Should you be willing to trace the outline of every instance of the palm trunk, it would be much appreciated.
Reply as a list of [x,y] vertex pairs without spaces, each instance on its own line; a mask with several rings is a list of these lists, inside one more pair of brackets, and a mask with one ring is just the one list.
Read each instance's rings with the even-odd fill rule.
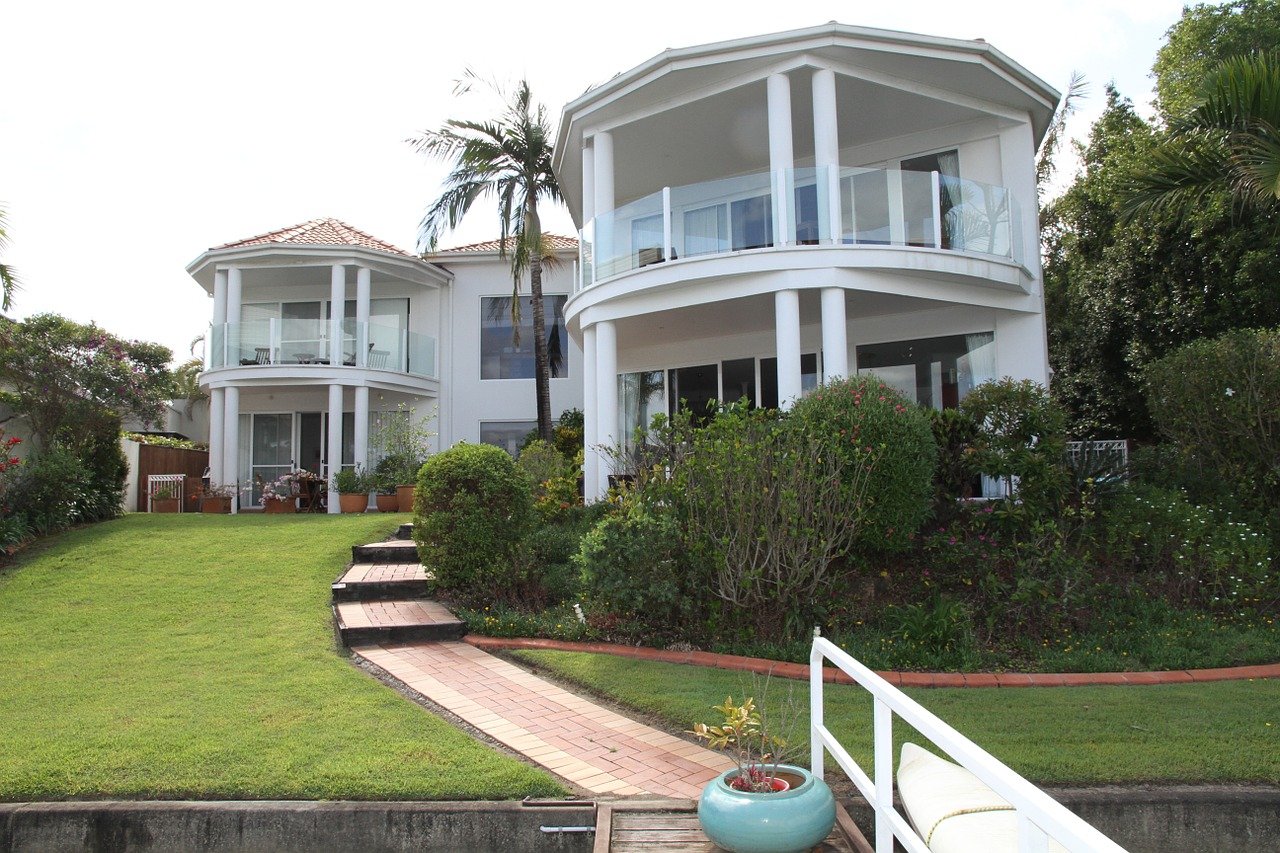
[[535,368],[538,432],[541,439],[548,442],[554,442],[551,418],[550,389],[550,371],[545,324],[545,316],[542,289],[542,269],[541,246],[530,255],[530,280],[533,309]]

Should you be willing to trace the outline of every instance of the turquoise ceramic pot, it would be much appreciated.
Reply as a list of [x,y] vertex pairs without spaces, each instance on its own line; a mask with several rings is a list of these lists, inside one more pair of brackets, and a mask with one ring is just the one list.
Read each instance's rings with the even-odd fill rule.
[[749,793],[732,789],[727,781],[737,770],[728,771],[707,784],[699,800],[698,813],[703,832],[717,845],[734,853],[799,853],[810,849],[825,839],[835,823],[835,800],[828,786],[805,769],[789,765],[781,765],[778,773],[797,775],[804,780],[787,791],[778,793]]

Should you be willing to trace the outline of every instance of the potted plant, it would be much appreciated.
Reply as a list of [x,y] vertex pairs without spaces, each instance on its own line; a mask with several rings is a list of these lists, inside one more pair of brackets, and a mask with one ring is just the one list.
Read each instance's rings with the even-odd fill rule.
[[341,513],[362,513],[367,509],[369,493],[374,488],[374,478],[366,472],[362,465],[351,468],[343,468],[336,471],[332,478],[332,488],[338,492]]
[[[388,475],[386,471],[378,470],[374,474],[375,486],[375,498],[376,506],[379,512],[393,512],[398,511],[399,503],[397,492],[397,484],[394,477]],[[379,469],[382,467],[380,462]]]
[[435,414],[415,423],[416,409],[401,402],[394,411],[375,413],[370,446],[382,456],[375,471],[395,482],[399,512],[412,512],[417,474],[429,455],[431,439],[435,434],[426,427]]
[[292,513],[296,512],[298,472],[291,471],[264,485],[262,491],[262,499],[265,513]]
[[176,488],[172,484],[164,483],[157,486],[151,495],[151,512],[158,513],[178,513],[181,509],[181,500],[178,496]]
[[835,823],[835,800],[828,786],[802,767],[784,763],[788,739],[768,732],[767,719],[750,697],[738,706],[729,696],[724,704],[715,708],[725,719],[718,725],[697,724],[690,733],[713,747],[733,754],[736,766],[705,785],[698,806],[699,821],[706,835],[717,845],[735,853],[786,853],[806,851],[825,840]]
[[235,486],[210,484],[199,489],[194,497],[198,502],[201,512],[207,514],[225,514],[230,512],[231,500],[235,493]]

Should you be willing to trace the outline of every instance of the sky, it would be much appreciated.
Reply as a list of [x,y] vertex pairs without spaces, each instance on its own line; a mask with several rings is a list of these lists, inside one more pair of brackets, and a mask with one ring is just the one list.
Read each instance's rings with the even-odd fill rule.
[[[458,97],[454,85],[467,69],[504,83],[526,78],[556,124],[565,102],[663,50],[832,22],[987,41],[1060,91],[1077,70],[1090,82],[1090,94],[1069,126],[1069,136],[1082,139],[1101,110],[1108,80],[1149,115],[1150,68],[1165,32],[1181,16],[1182,0],[1068,0],[875,3],[853,2],[722,3],[655,0],[642,4],[459,2],[228,0],[212,3],[48,0],[4,5],[4,94],[0,101],[0,202],[7,210],[10,247],[1,260],[14,267],[22,282],[11,314],[20,318],[47,311],[100,325],[120,337],[163,342],[182,360],[209,322],[212,301],[184,270],[205,248],[329,215],[412,251],[419,221],[447,169],[413,152],[403,140],[452,118],[487,118],[500,112],[497,97],[480,90]],[[497,237],[496,203],[480,201],[456,232],[442,236],[442,248]],[[567,211],[544,213],[544,229],[573,234]]]

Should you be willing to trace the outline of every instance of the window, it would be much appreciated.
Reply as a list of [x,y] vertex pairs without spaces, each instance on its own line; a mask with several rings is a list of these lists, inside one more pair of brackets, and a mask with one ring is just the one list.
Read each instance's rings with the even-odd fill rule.
[[[533,338],[533,314],[531,297],[521,297],[520,313],[519,344],[516,344],[511,315],[511,297],[483,297],[481,323],[481,379],[532,379],[535,375],[535,364]],[[550,375],[553,379],[568,377],[568,338],[564,317],[565,295],[543,296]]]
[[875,375],[920,405],[935,409],[954,408],[975,385],[996,379],[994,332],[981,333],[857,346],[857,372]]
[[537,429],[537,421],[513,421],[495,422],[480,422],[480,442],[496,446],[504,450],[514,458],[518,456],[521,445],[528,433]]
[[[940,176],[939,203],[943,224],[947,222],[949,213],[954,205],[959,186],[958,151],[950,150],[910,158],[902,161],[903,200],[904,214],[907,230],[907,244],[918,246],[932,246],[934,242],[933,229],[933,193],[931,172],[938,172]],[[942,227],[942,248],[951,248],[949,230]]]
[[[779,406],[778,392],[777,357],[772,357],[760,360],[760,371],[761,387],[760,404],[762,408],[775,408]],[[802,397],[814,390],[818,383],[818,358],[816,353],[801,354],[801,363]]]

